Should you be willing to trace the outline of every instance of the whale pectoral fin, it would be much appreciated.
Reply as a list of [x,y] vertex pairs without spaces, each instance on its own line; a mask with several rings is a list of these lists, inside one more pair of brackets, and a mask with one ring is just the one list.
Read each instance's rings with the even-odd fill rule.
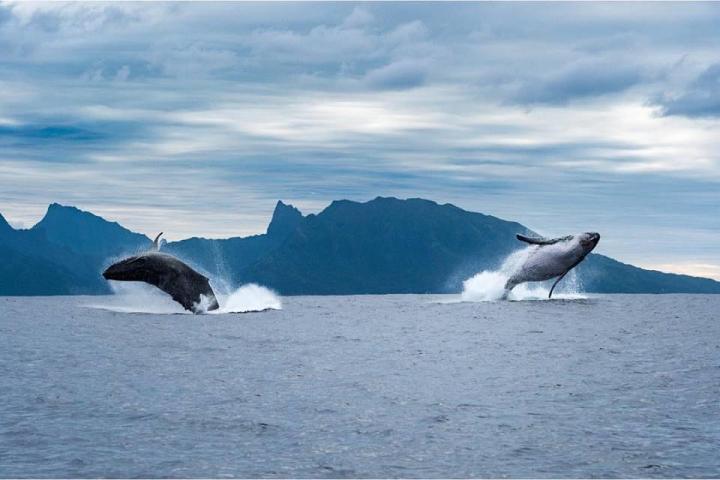
[[518,284],[510,280],[508,280],[505,285],[503,293],[499,300],[507,300],[511,291],[511,290]]
[[542,237],[530,237],[520,234],[516,234],[516,238],[521,241],[525,242],[529,244],[538,245],[550,245],[562,241],[570,240],[574,237],[571,235],[564,237],[550,239]]
[[160,232],[156,237],[154,241],[153,242],[153,249],[157,251],[159,251],[160,247],[159,240],[160,238],[163,234],[163,232]]
[[563,279],[566,274],[574,268],[580,263],[582,262],[587,255],[587,253],[586,253],[574,263],[561,275],[558,278],[553,285],[549,293],[548,298],[551,298],[552,293],[557,284]]
[[552,286],[549,293],[548,298],[550,299],[554,290],[557,285],[564,277],[570,270],[568,270],[563,273],[563,274],[559,276]]

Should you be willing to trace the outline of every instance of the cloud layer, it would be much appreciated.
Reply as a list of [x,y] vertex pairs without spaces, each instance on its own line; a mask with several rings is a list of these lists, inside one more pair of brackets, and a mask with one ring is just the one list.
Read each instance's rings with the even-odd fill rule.
[[172,237],[245,235],[262,231],[276,199],[287,200],[312,213],[337,197],[365,200],[378,195],[422,196],[519,221],[550,235],[590,229],[603,232],[602,251],[628,261],[651,265],[719,265],[720,251],[715,238],[720,230],[720,139],[716,134],[720,118],[720,6],[710,3],[513,4],[483,3],[403,4],[83,3],[0,3],[0,211],[15,224],[32,225],[51,201],[78,205],[146,233],[162,228]]

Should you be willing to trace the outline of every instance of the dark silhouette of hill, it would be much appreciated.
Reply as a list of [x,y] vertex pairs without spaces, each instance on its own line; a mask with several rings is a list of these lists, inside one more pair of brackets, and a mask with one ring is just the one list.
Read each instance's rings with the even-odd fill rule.
[[[421,199],[379,198],[367,202],[335,201],[317,215],[304,216],[294,207],[278,202],[266,233],[243,238],[214,239],[194,238],[165,244],[162,248],[212,276],[215,282],[226,282],[231,287],[250,282],[260,283],[287,295],[296,294],[445,293],[460,291],[463,280],[480,271],[497,268],[509,253],[524,247],[515,238],[516,233],[533,233],[521,224]],[[14,230],[0,214],[0,295],[98,294],[109,292],[108,285],[100,275],[103,268],[116,259],[149,248],[150,238],[77,208],[51,204],[44,218],[30,230]],[[720,293],[720,281],[641,269],[598,254],[591,254],[578,268],[577,272],[585,291],[603,293]]]
[[239,280],[271,285],[286,294],[414,293],[457,291],[463,279],[480,270],[497,266],[507,254],[517,248],[516,233],[530,233],[522,225],[477,213],[467,212],[449,204],[441,205],[422,199],[399,200],[394,198],[377,198],[367,203],[336,201],[318,215],[309,215],[287,238],[282,245],[240,272]]
[[73,207],[67,207],[55,203],[50,205],[43,219],[29,230],[13,230],[4,219],[0,222],[0,294],[13,295],[102,294],[110,291],[107,283],[100,276],[100,272],[112,259],[127,255],[149,246],[150,241],[147,237],[130,231],[114,222],[109,222],[100,217]]
[[69,294],[96,294],[109,292],[108,285],[98,278],[99,258],[82,254],[50,241],[42,230],[16,230],[12,229],[0,231],[0,295],[46,295]]
[[12,228],[3,216],[0,213],[0,236],[2,236],[5,232],[5,234],[13,230]]
[[623,263],[603,255],[597,254],[590,254],[586,260],[578,266],[577,272],[585,291],[597,293],[720,293],[720,282],[710,279],[677,274],[672,274],[651,270],[644,269]]

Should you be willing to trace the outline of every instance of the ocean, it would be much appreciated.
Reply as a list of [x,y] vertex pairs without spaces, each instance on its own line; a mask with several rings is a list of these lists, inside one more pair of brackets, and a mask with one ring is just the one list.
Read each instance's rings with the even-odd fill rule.
[[720,295],[613,295],[533,301],[463,302],[461,296],[389,295],[282,298],[282,309],[240,314],[188,315],[173,311],[118,308],[118,297],[0,297],[0,477],[716,477],[720,476]]

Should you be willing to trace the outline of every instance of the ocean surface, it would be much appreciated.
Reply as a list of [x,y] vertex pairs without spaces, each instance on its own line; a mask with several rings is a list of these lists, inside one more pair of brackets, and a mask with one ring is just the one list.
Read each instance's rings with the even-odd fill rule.
[[281,310],[239,314],[192,315],[164,313],[133,313],[117,309],[117,298],[92,297],[0,298],[0,477],[693,477],[720,477],[720,295],[618,295],[544,301],[460,302],[461,297],[404,295],[400,296],[283,297]]

